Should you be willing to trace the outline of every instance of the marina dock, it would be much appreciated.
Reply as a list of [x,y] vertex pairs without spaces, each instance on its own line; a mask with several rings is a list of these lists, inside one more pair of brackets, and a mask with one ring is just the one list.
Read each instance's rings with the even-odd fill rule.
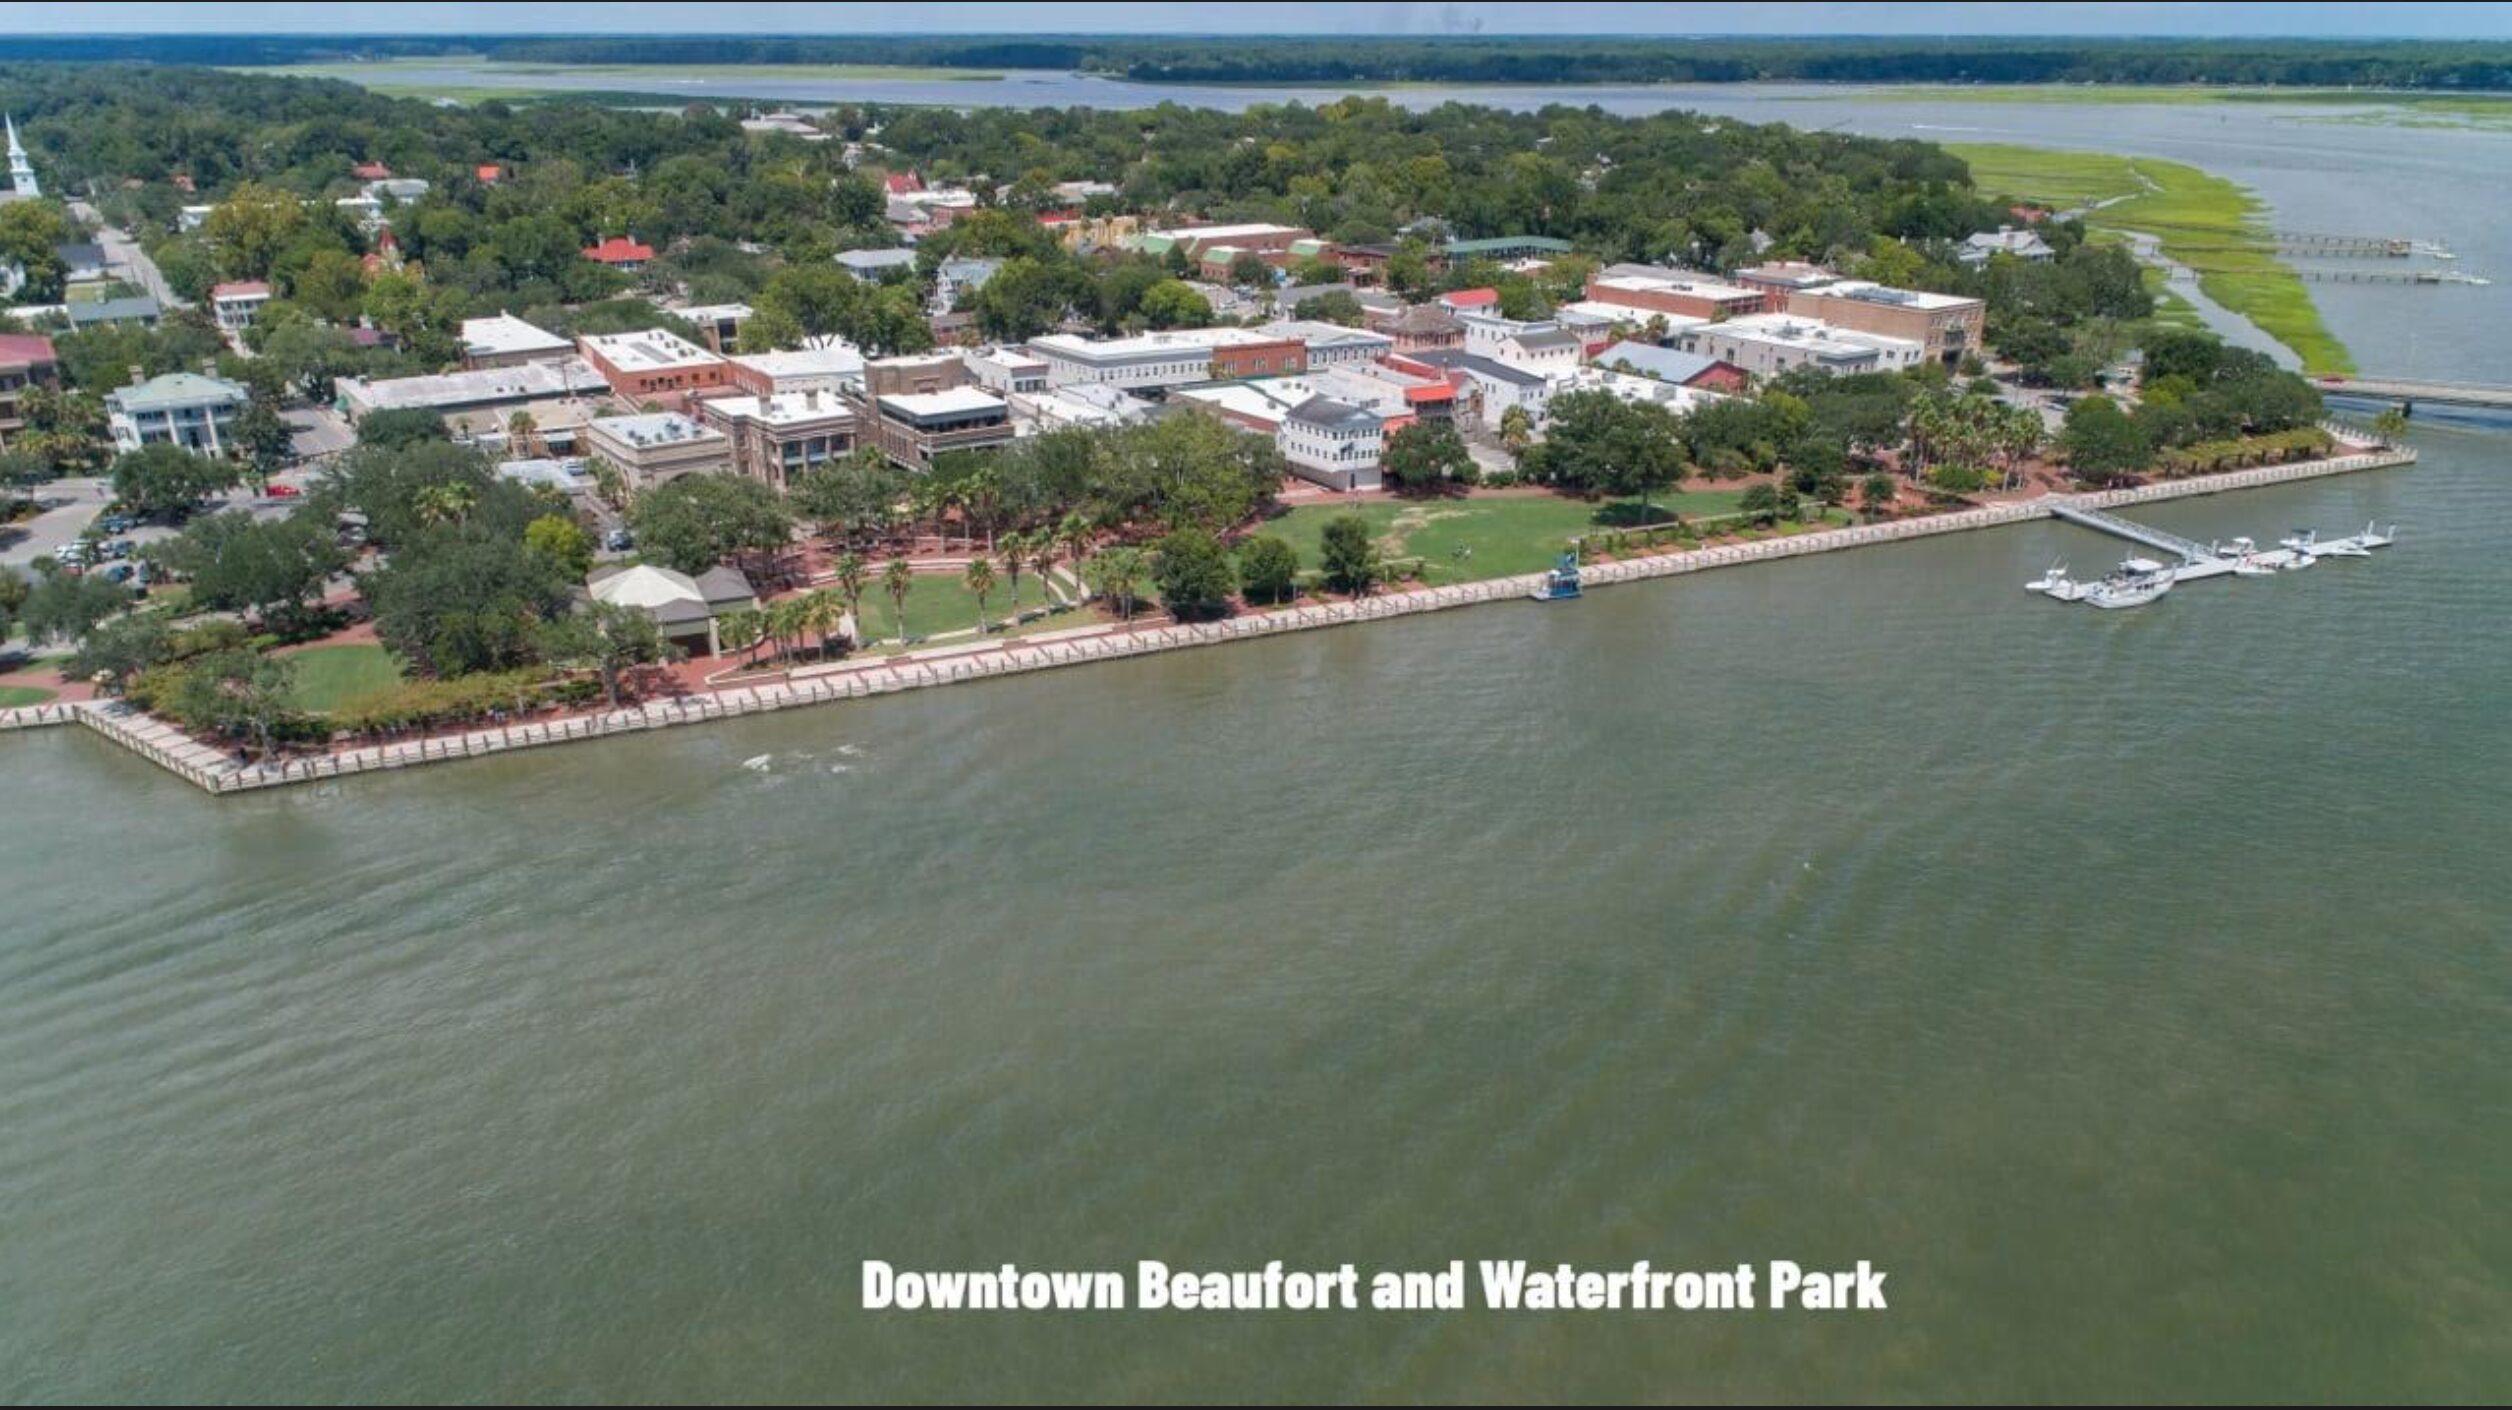
[[2395,526],[2385,531],[2370,523],[2358,534],[2324,540],[2314,531],[2297,531],[2264,550],[2249,538],[2203,543],[2131,520],[2079,500],[2053,496],[2047,508],[2052,517],[2166,554],[2169,562],[2132,556],[2102,580],[2084,581],[2070,577],[2061,563],[2025,587],[2057,600],[2115,609],[2147,605],[2183,582],[2227,576],[2266,577],[2311,567],[2322,558],[2364,557],[2395,542]]

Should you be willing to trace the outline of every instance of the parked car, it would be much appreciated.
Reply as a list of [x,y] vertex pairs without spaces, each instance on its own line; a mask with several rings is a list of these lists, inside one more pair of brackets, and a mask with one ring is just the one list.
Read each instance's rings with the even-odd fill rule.
[[301,496],[302,492],[297,486],[280,483],[272,483],[267,488],[267,497],[274,498],[292,498]]
[[616,552],[625,551],[633,547],[634,539],[630,531],[624,528],[614,528],[605,536],[604,545],[607,550]]
[[104,550],[107,556],[116,559],[128,558],[137,551],[136,541],[126,538],[113,541],[105,545]]
[[136,573],[136,565],[128,563],[116,563],[102,569],[102,575],[106,581],[119,584],[131,581]]
[[117,514],[108,514],[101,519],[98,526],[102,532],[110,534],[120,534],[125,533],[136,527],[136,521],[128,516]]

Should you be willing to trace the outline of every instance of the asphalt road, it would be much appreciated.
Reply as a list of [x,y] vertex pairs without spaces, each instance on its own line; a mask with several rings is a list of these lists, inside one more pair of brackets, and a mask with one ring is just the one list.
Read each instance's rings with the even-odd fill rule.
[[[51,482],[37,489],[38,498],[62,502],[31,520],[0,527],[0,567],[24,573],[35,558],[56,553],[64,545],[76,540],[100,517],[111,496],[109,481],[95,477],[73,477]],[[249,487],[241,487],[207,502],[200,513],[208,514],[241,507],[265,519],[283,516],[302,500],[295,497],[264,498],[254,495]],[[178,528],[150,522],[121,535],[143,545],[174,536]],[[274,482],[303,488],[311,472],[299,469],[274,476]]]
[[153,295],[165,307],[181,307],[188,302],[176,296],[158,268],[129,233],[104,225],[96,209],[84,201],[73,201],[70,208],[80,219],[98,226],[97,242],[104,250],[109,271]]

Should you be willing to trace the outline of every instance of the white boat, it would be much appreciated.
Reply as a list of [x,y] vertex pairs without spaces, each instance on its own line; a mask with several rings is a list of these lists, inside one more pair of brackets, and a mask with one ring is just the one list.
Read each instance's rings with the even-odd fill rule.
[[2322,551],[2317,539],[2317,530],[2300,530],[2280,540],[2280,546],[2288,551],[2305,556],[2315,556]]
[[2043,594],[2064,601],[2071,601],[2081,597],[2087,585],[2076,582],[2068,574],[2067,565],[2062,561],[2055,561],[2041,577],[2026,584],[2027,591]]
[[2081,599],[2098,608],[2114,610],[2146,605],[2168,592],[2174,581],[2174,571],[2155,561],[2139,557],[2133,557],[2122,562],[2118,569],[2087,589]]

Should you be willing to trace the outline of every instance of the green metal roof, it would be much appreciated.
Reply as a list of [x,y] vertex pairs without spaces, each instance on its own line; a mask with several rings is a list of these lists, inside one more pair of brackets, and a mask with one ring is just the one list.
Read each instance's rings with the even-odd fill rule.
[[239,384],[190,372],[175,372],[159,376],[109,394],[108,400],[125,411],[141,411],[226,402],[240,403],[248,399],[247,391]]
[[1511,250],[1531,250],[1565,254],[1572,249],[1570,242],[1562,239],[1527,235],[1450,241],[1445,248],[1451,256],[1469,256]]

